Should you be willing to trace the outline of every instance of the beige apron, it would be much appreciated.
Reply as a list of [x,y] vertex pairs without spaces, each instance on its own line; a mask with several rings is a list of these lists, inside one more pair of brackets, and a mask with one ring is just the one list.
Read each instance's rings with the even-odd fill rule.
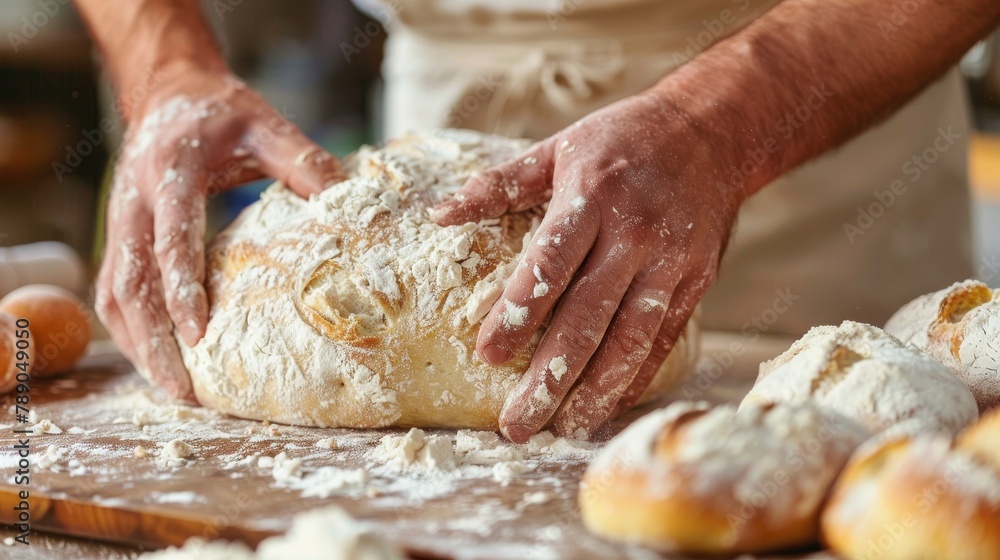
[[[724,260],[720,278],[705,299],[705,327],[749,334],[799,334],[812,326],[850,319],[882,324],[895,309],[915,296],[972,276],[969,205],[966,171],[966,146],[971,128],[960,77],[953,71],[884,123],[841,148],[784,176],[750,199],[742,209],[736,235]],[[736,31],[777,2],[754,3],[750,0],[572,0],[566,1],[400,0],[380,6],[390,32],[384,69],[387,137],[430,127],[453,126],[534,139],[545,137],[600,107],[643,90],[718,39]]]

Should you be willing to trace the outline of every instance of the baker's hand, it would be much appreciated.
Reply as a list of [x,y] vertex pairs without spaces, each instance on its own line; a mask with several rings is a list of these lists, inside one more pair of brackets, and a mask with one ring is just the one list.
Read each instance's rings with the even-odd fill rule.
[[205,287],[205,208],[207,196],[265,176],[282,180],[290,189],[304,197],[320,191],[339,179],[339,161],[309,140],[257,94],[230,75],[180,67],[171,73],[140,107],[135,107],[115,173],[107,215],[107,247],[97,283],[96,305],[99,316],[126,357],[173,397],[194,401],[191,383],[172,332],[176,329],[187,344],[193,345],[204,335],[209,315]]
[[706,131],[648,93],[607,107],[532,147],[519,159],[494,167],[470,179],[453,199],[437,207],[436,218],[443,226],[491,218],[550,202],[545,218],[500,299],[484,320],[477,341],[477,353],[489,364],[502,364],[527,345],[551,311],[555,311],[527,371],[505,405],[500,418],[501,431],[512,441],[523,442],[548,424],[559,435],[586,438],[612,416],[638,399],[682,332],[700,298],[713,281],[738,208],[744,196],[725,181],[731,170],[714,156]]

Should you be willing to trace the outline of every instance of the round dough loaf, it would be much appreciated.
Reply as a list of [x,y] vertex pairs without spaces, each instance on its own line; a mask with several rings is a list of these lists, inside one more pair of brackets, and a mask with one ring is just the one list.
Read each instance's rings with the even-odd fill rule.
[[860,423],[883,439],[901,436],[943,431],[955,435],[978,418],[977,405],[967,386],[931,357],[914,348],[906,346],[883,330],[870,325],[847,321],[837,327],[829,326],[815,327],[780,356],[761,365],[757,381],[743,401],[741,407],[771,403],[812,401]]
[[880,447],[865,446],[855,454],[836,485],[822,516],[822,538],[839,556],[849,560],[878,558],[882,560],[975,560],[1000,557],[1000,464],[997,460],[996,442],[1000,440],[1000,421],[995,417],[990,421],[981,423],[972,431],[989,435],[991,452],[981,452],[977,442],[953,444],[944,436],[920,436],[914,439],[889,441]]
[[984,283],[968,279],[943,290],[920,297],[901,308],[887,323],[885,329],[905,343],[912,344],[927,352],[967,383],[975,398],[982,413],[1000,406],[1000,297]]
[[[276,183],[213,240],[208,251],[207,289],[210,303],[210,319],[206,336],[193,348],[181,347],[200,403],[240,417],[307,426],[359,428],[401,426],[497,429],[500,408],[529,363],[533,345],[502,367],[486,366],[474,353],[480,320],[496,301],[542,215],[540,210],[509,214],[498,220],[443,228],[430,221],[427,210],[460,187],[473,172],[518,156],[528,143],[463,131],[443,131],[394,140],[382,149],[364,148],[343,162],[350,179],[304,201]],[[696,325],[692,321],[642,400],[647,401],[674,386],[692,367],[696,352]],[[526,158],[522,165],[538,164]]]
[[726,554],[762,552],[814,543],[817,539],[820,508],[831,485],[853,451],[870,433],[849,419],[809,403],[749,407],[738,412],[732,405],[710,409],[707,403],[680,402],[644,416],[613,439],[590,464],[583,478],[579,498],[583,521],[588,528],[601,536],[666,551],[693,554]]

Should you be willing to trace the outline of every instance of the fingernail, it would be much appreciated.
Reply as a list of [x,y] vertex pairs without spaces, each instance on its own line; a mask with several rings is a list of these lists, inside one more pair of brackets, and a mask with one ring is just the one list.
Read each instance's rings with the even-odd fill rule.
[[506,350],[495,344],[491,344],[484,347],[480,353],[481,358],[487,363],[494,366],[502,365],[510,360],[511,356]]
[[503,434],[512,442],[520,444],[526,443],[534,433],[534,431],[524,425],[518,424],[510,424],[502,428]]
[[428,210],[430,216],[432,220],[437,221],[444,219],[449,215],[456,205],[455,201],[447,201],[433,207]]
[[189,348],[195,346],[203,336],[203,330],[192,320],[188,320],[179,325],[178,328],[185,343]]

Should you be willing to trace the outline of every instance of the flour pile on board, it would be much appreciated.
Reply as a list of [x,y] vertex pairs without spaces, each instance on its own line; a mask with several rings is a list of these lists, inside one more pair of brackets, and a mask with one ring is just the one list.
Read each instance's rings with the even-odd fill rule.
[[402,552],[376,536],[367,532],[353,519],[338,507],[327,507],[300,514],[294,518],[291,529],[286,535],[268,538],[261,542],[256,553],[241,543],[219,541],[207,542],[197,538],[189,539],[182,548],[171,547],[167,550],[144,554],[138,558],[142,560],[286,560],[290,558],[322,558],[332,560],[400,560],[404,558]]

